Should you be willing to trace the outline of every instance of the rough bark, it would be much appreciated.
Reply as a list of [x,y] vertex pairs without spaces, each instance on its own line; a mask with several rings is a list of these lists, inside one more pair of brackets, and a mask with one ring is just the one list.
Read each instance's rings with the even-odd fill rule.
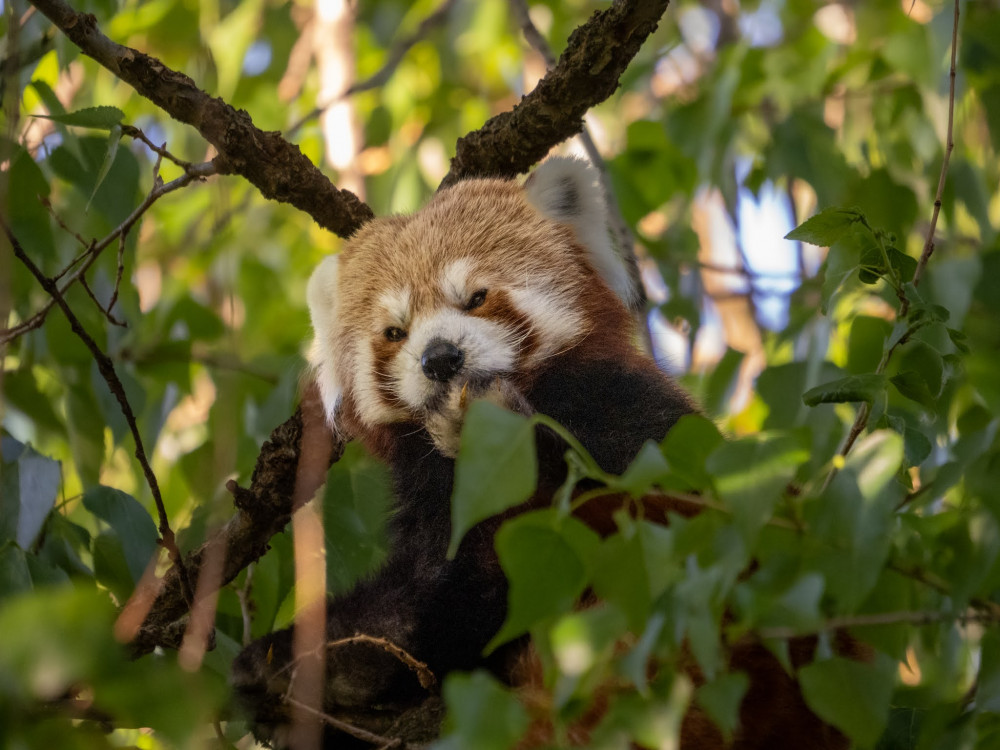
[[619,79],[646,39],[656,28],[670,0],[620,0],[606,10],[599,11],[571,34],[566,48],[555,66],[522,101],[512,109],[488,120],[483,127],[459,139],[449,172],[440,187],[446,187],[462,179],[480,176],[511,178],[526,171],[546,154],[552,146],[580,132],[583,128],[583,116],[589,108],[607,99],[618,87]]

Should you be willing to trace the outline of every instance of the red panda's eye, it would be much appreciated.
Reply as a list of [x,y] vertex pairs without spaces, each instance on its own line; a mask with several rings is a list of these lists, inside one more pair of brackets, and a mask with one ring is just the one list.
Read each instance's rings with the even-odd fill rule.
[[397,342],[406,338],[407,332],[401,328],[395,327],[389,327],[385,329],[384,334],[386,339],[393,342]]
[[480,307],[484,304],[487,293],[487,289],[480,289],[472,295],[466,304],[465,309],[470,310]]

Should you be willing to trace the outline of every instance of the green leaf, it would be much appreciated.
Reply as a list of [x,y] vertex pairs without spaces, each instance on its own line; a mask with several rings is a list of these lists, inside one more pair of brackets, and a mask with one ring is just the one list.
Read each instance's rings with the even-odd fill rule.
[[529,721],[527,713],[515,696],[488,673],[480,670],[467,674],[455,672],[449,675],[444,684],[443,695],[448,708],[444,736],[433,745],[434,750],[464,750],[471,747],[480,750],[507,750],[514,745],[528,727]]
[[487,646],[487,652],[522,634],[545,619],[571,610],[588,583],[588,561],[595,560],[599,542],[598,535],[573,517],[558,518],[553,510],[544,510],[524,514],[504,524],[497,535],[496,546],[501,565],[509,581],[508,612],[504,625]]
[[110,170],[117,154],[120,142],[122,130],[121,125],[115,125],[111,127],[106,152],[100,168],[95,179],[93,190],[88,200],[84,210],[85,212],[89,210],[90,204]]
[[869,373],[874,371],[881,359],[886,342],[892,329],[891,323],[882,318],[864,315],[857,315],[851,323],[848,345],[848,352],[846,370],[854,374]]
[[486,401],[477,401],[470,406],[463,426],[455,471],[455,479],[452,500],[452,533],[448,553],[449,558],[454,556],[465,533],[477,523],[525,501],[530,497],[537,483],[537,466],[533,423],[523,416],[514,414]]
[[721,730],[728,741],[739,725],[740,704],[749,686],[749,678],[744,672],[722,674],[715,679],[700,686],[695,693],[694,699],[705,711]]
[[32,579],[24,551],[10,541],[0,547],[0,601],[14,594],[30,590],[32,586]]
[[125,115],[120,109],[110,106],[99,106],[81,109],[70,113],[43,115],[35,115],[37,116],[67,125],[106,130],[110,130],[119,126]]
[[137,581],[132,574],[126,560],[121,539],[112,531],[105,529],[94,537],[92,543],[92,554],[94,569],[94,576],[99,583],[106,588],[120,601],[126,601],[134,589]]
[[365,454],[359,446],[353,443],[348,445],[342,458],[332,466],[328,474],[323,500],[323,522],[326,540],[327,586],[330,593],[334,594],[346,591],[360,578],[373,572],[385,557],[387,547],[385,520],[393,499],[391,478],[385,466]]
[[728,348],[709,376],[702,405],[706,412],[711,415],[719,415],[724,413],[727,401],[731,396],[736,387],[740,370],[745,354],[731,348]]
[[864,216],[858,208],[831,207],[825,209],[807,220],[786,235],[785,239],[801,241],[820,246],[831,246],[847,233]]
[[86,491],[83,498],[83,505],[93,514],[109,524],[120,542],[125,560],[133,582],[138,582],[153,557],[157,552],[158,532],[150,515],[140,503],[129,495],[119,490],[104,486],[99,486]]
[[801,669],[798,674],[806,702],[818,716],[836,727],[862,746],[873,746],[879,738],[887,722],[894,681],[894,663],[882,655],[869,664],[838,657],[813,663]]
[[31,548],[56,500],[61,482],[60,463],[40,454],[31,447],[4,436],[2,453],[4,461],[0,478],[0,542],[13,538],[22,549]]
[[808,390],[802,397],[805,404],[809,406],[814,406],[821,403],[864,402],[872,403],[885,392],[887,377],[882,374],[868,373],[850,376],[825,383]]
[[918,403],[932,411],[936,406],[935,396],[931,392],[924,378],[916,372],[906,371],[891,377],[890,381],[901,395]]
[[830,248],[822,268],[821,312],[825,314],[829,311],[830,302],[836,293],[855,272],[858,268],[858,255],[857,248],[844,241],[834,243]]
[[823,544],[819,549],[817,563],[827,578],[828,592],[838,600],[845,611],[853,612],[861,603],[875,584],[887,555],[892,538],[890,532],[894,511],[906,491],[895,478],[903,459],[903,438],[895,432],[882,430],[871,433],[857,444],[844,465],[820,497],[806,506],[806,518],[811,530]]
[[799,466],[809,460],[810,454],[804,433],[763,433],[725,442],[709,456],[705,469],[715,477],[716,491],[733,514],[745,540],[752,541],[771,515],[786,486],[793,478]]
[[683,481],[669,483],[673,489],[703,489],[711,486],[711,477],[705,468],[708,457],[717,446],[723,442],[723,438],[719,430],[712,421],[701,415],[685,415],[671,428],[662,442],[661,447],[673,475]]
[[635,498],[641,497],[655,484],[659,482],[669,471],[668,465],[659,447],[651,441],[647,441],[623,474],[610,484],[614,487],[622,489]]

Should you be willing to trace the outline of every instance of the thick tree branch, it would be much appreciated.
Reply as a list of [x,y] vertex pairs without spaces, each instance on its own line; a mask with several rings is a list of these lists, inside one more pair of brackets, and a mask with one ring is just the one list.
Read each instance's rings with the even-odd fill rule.
[[[308,499],[325,479],[327,467],[340,456],[343,446],[334,442],[325,425],[324,413],[316,388],[309,388],[304,395],[300,409],[284,423],[276,428],[262,447],[248,488],[241,488],[233,480],[226,485],[233,495],[237,513],[228,523],[216,532],[213,538],[185,557],[186,568],[199,571],[213,545],[221,544],[225,552],[220,586],[230,582],[247,566],[261,557],[267,551],[270,538],[284,529],[294,509],[293,497]],[[159,591],[147,617],[131,643],[135,654],[147,653],[157,646],[179,647],[186,628],[182,620],[188,611],[177,569],[172,567],[163,578]],[[304,452],[311,454],[300,461]]]
[[589,108],[607,99],[618,87],[619,79],[645,40],[656,28],[670,0],[619,0],[610,8],[596,13],[570,36],[567,47],[557,64],[513,110],[493,117],[480,129],[459,139],[450,170],[440,187],[447,187],[464,178],[480,176],[513,177],[526,171],[544,156],[552,146],[580,132],[583,127],[583,116]]
[[62,0],[32,0],[33,4],[70,38],[81,50],[178,121],[191,125],[218,150],[223,171],[242,175],[259,189],[265,197],[291,204],[309,214],[317,223],[342,237],[347,237],[373,216],[371,209],[351,192],[337,189],[301,151],[278,133],[259,130],[245,111],[237,110],[221,99],[212,97],[197,87],[188,76],[168,68],[159,60],[136,50],[117,44],[102,34],[93,15],[77,12]]

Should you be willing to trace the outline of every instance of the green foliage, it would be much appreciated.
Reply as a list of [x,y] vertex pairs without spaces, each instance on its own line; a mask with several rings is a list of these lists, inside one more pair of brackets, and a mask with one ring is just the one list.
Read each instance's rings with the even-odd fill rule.
[[[731,279],[730,296],[748,294],[757,312],[776,300],[787,315],[761,326],[762,350],[751,353],[729,338],[724,356],[691,376],[708,416],[684,417],[660,445],[647,444],[621,477],[609,476],[545,415],[523,418],[482,403],[470,407],[455,477],[452,552],[472,525],[529,498],[535,485],[534,432],[550,428],[568,439],[569,478],[552,505],[504,524],[496,547],[511,584],[509,617],[491,647],[529,632],[539,652],[547,700],[530,704],[483,673],[450,676],[443,687],[449,713],[442,747],[511,747],[532,718],[551,724],[556,747],[596,704],[604,707],[591,736],[595,748],[673,743],[686,708],[696,703],[726,735],[738,730],[747,674],[728,665],[729,648],[741,639],[759,639],[798,676],[809,705],[863,748],[990,748],[1000,742],[1000,648],[995,611],[1000,601],[1000,298],[995,281],[1000,273],[1000,17],[990,2],[962,3],[952,156],[931,256],[917,278],[944,153],[952,5],[944,2],[834,4],[796,0],[779,4],[743,3],[735,16],[678,1],[624,77],[622,93],[590,114],[622,213],[664,282],[657,299],[687,362],[718,334],[719,315],[700,274],[704,195],[718,195],[720,216],[736,217],[739,200],[774,192],[792,197],[798,228],[751,227],[749,234],[767,234],[766,259],[790,257],[786,292],[774,292],[766,267]],[[155,187],[183,172],[128,135],[133,126],[184,161],[206,159],[206,143],[49,31],[45,18],[14,1],[0,20],[8,50],[20,46],[20,68],[4,68],[0,184],[3,221],[46,275],[70,281],[92,240],[108,242],[65,299],[118,370],[182,548],[192,549],[233,513],[225,481],[248,481],[262,441],[293,411],[308,329],[303,290],[310,270],[339,243],[289,206],[267,201],[237,177],[218,177],[160,197],[119,240],[117,231]],[[290,539],[279,533],[266,556],[219,593],[215,652],[189,674],[170,652],[130,660],[113,636],[115,615],[160,549],[152,499],[118,403],[59,309],[4,344],[0,405],[0,745],[24,747],[188,747],[205,741],[223,711],[227,668],[245,635],[256,637],[292,621],[295,593]],[[502,1],[460,2],[406,54],[384,85],[349,98],[364,133],[364,196],[377,213],[414,208],[435,190],[459,137],[524,94],[527,53]],[[313,109],[330,97],[314,69],[277,93],[302,34],[313,27],[280,3],[83,2],[113,40],[152,54],[251,115],[260,128],[284,130],[318,164],[329,150]],[[330,470],[323,498],[329,590],[343,591],[381,562],[390,485],[384,469],[355,446]],[[357,4],[352,57],[360,77],[372,76],[439,3],[381,0]],[[50,300],[4,245],[0,259],[0,305],[7,327],[29,322]],[[533,1],[532,17],[558,53],[574,27],[603,3]],[[573,510],[612,494],[625,498],[613,533],[600,539],[573,517]],[[699,515],[656,525],[642,513],[662,493],[678,494]],[[839,624],[875,651],[870,663],[845,659],[832,627]],[[814,661],[794,668],[787,639],[796,633],[818,635]],[[771,39],[751,32],[771,12]],[[243,724],[224,719],[227,738],[238,740]],[[750,394],[744,391],[746,368],[760,366]],[[574,609],[584,591],[601,603]]]

